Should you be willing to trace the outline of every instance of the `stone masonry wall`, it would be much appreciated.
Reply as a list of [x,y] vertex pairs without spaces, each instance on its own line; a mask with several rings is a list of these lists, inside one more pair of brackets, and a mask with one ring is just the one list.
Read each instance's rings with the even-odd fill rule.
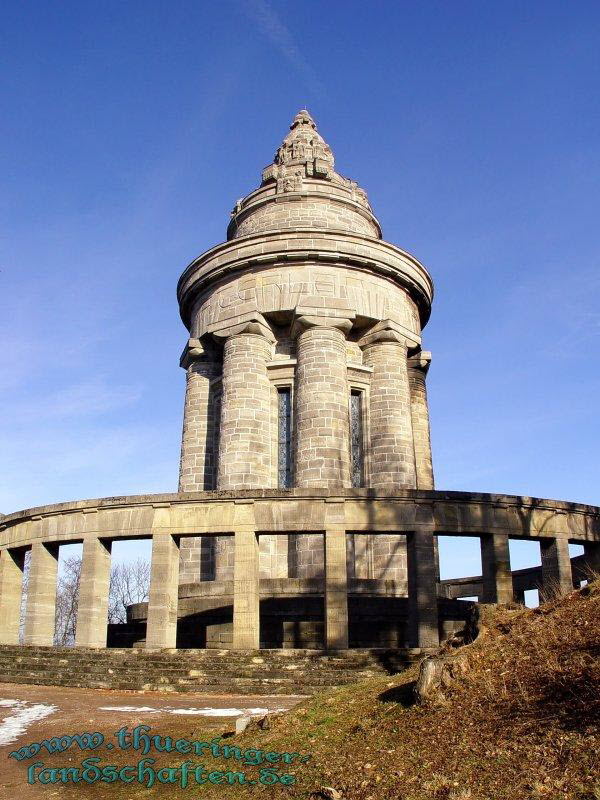
[[306,227],[319,229],[348,231],[371,237],[379,236],[375,225],[350,207],[313,196],[306,199],[266,204],[254,210],[244,219],[238,223],[235,238],[248,235],[258,234],[266,231],[292,229]]
[[324,576],[324,539],[323,534],[294,534],[289,537],[290,544],[289,553],[289,577],[302,578],[319,578]]
[[373,536],[373,545],[374,578],[382,580],[391,580],[396,582],[396,588],[404,595],[407,591],[407,559],[406,536],[391,534],[378,534]]

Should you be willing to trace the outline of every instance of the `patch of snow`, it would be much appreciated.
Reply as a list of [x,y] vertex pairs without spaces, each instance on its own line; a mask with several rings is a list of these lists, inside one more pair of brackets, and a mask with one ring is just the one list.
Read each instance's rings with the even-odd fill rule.
[[262,708],[251,708],[247,709],[233,708],[215,708],[211,707],[197,708],[182,708],[166,707],[162,708],[127,706],[111,706],[109,707],[99,707],[100,711],[159,713],[166,713],[176,715],[190,715],[212,717],[230,717],[248,715],[261,715],[278,712],[285,711],[285,708],[276,708],[272,709]]
[[155,713],[159,713],[165,709],[160,709],[151,707],[123,706],[113,706],[111,707],[100,707],[99,710],[104,711],[133,712]]
[[239,716],[248,715],[253,715],[273,713],[286,710],[282,708],[273,709],[259,708],[240,709],[238,708],[215,708],[208,707],[199,709],[194,708],[186,709],[170,709],[168,713],[175,714],[184,714],[215,717]]
[[23,704],[23,701],[16,700],[10,699],[0,699],[0,707],[12,707],[19,706]]
[[235,708],[208,708],[196,709],[197,708],[184,709],[169,709],[169,713],[179,715],[187,715],[210,716],[219,717],[238,716],[244,713],[242,710]]
[[26,705],[19,703],[20,708],[5,718],[0,725],[0,745],[5,745],[16,741],[27,729],[31,724],[48,716],[58,710],[57,706],[40,704]]

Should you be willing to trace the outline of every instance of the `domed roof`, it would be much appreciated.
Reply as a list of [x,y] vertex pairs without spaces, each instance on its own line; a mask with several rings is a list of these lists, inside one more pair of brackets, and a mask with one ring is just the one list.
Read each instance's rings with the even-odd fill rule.
[[273,162],[263,170],[261,187],[236,203],[228,230],[228,239],[274,231],[312,228],[343,231],[381,239],[381,230],[369,204],[366,193],[357,183],[338,174],[334,168],[334,158],[332,150],[317,130],[315,122],[309,112],[303,108],[296,115],[281,145],[276,151]]

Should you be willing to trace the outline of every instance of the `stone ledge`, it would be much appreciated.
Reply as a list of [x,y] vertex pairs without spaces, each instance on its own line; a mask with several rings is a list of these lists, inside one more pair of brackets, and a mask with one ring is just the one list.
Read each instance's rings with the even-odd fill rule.
[[[227,501],[243,498],[252,498],[256,500],[323,500],[332,495],[327,489],[248,489],[250,490],[206,491],[107,497],[77,500],[29,508],[6,514],[0,519],[0,530],[16,523],[51,515],[78,513],[90,509],[119,509],[129,507],[145,507],[149,508],[158,503],[168,506],[182,504]],[[434,505],[445,503],[490,505],[502,508],[519,507],[543,510],[584,514],[600,519],[600,507],[573,502],[525,496],[438,490],[397,490],[341,489],[334,494],[346,501],[396,501],[400,503],[420,502]]]
[[[220,277],[256,266],[264,266],[284,262],[310,262],[322,256],[329,262],[371,271],[393,280],[412,295],[420,309],[422,328],[429,317],[433,293],[433,282],[425,267],[415,258],[405,251],[380,239],[342,232],[331,233],[310,228],[304,229],[299,227],[288,231],[245,236],[215,246],[194,260],[184,271],[178,283],[177,292],[182,319],[189,329],[192,299]],[[331,261],[332,254],[336,256],[336,262]]]

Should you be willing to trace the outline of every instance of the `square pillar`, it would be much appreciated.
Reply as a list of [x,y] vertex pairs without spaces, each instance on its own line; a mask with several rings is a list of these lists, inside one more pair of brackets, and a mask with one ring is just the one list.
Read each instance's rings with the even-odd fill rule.
[[85,538],[83,545],[79,600],[78,604],[75,643],[76,647],[104,648],[107,644],[108,602],[111,562],[111,541],[101,539],[93,535]]
[[506,604],[513,602],[513,583],[510,560],[509,539],[506,534],[488,534],[480,537],[483,584],[483,603]]
[[0,552],[0,644],[18,644],[19,640],[20,614],[23,580],[24,558],[24,551],[5,549]]
[[407,535],[409,613],[408,622],[408,629],[411,642],[411,646],[422,648],[435,648],[439,646],[438,611],[436,584],[436,565],[433,530],[424,528]]
[[255,527],[253,499],[236,501],[234,515],[234,588],[233,611],[233,650],[251,650],[260,648],[260,602],[259,579],[259,545]]
[[178,598],[179,560],[179,547],[178,542],[170,532],[162,531],[153,533],[152,540],[151,573],[149,594],[146,637],[146,649],[176,648]]
[[24,636],[24,644],[36,646],[52,646],[54,641],[58,556],[58,544],[48,545],[38,541],[33,543],[31,550],[31,557],[27,597]]
[[540,545],[542,568],[542,590],[547,598],[557,595],[559,596],[570,593],[573,589],[573,581],[568,542],[566,538],[540,539]]
[[347,583],[346,538],[345,528],[336,529],[327,529],[325,534],[325,644],[327,649],[348,649],[348,606]]

